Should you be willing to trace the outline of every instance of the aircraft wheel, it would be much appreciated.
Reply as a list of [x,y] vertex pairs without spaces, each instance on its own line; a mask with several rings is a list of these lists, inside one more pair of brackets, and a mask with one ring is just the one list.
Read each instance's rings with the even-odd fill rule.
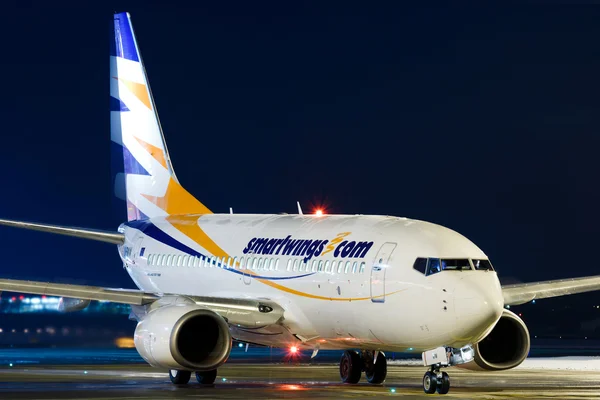
[[436,392],[437,384],[437,379],[436,375],[432,372],[431,371],[427,371],[424,376],[423,379],[423,386],[424,392],[428,394],[432,394]]
[[343,353],[340,363],[340,375],[343,383],[349,383],[354,384],[359,382],[361,375],[362,365],[360,355],[355,351],[348,350]]
[[178,385],[183,385],[188,383],[191,377],[191,372],[189,371],[177,370],[169,370],[169,374],[171,382]]
[[442,372],[442,376],[438,383],[437,384],[437,392],[442,395],[448,393],[450,388],[450,380],[448,375],[446,372]]
[[380,384],[384,382],[386,378],[387,372],[387,361],[383,353],[379,352],[375,363],[370,368],[365,371],[365,374],[369,383],[374,384]]
[[195,373],[197,382],[204,385],[210,385],[214,383],[216,379],[217,375],[217,370],[215,369],[216,370],[206,371],[199,371]]

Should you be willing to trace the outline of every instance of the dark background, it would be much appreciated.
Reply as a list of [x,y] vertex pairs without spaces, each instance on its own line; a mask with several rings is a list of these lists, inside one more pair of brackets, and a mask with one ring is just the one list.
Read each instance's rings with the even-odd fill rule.
[[[467,236],[488,254],[503,280],[532,281],[598,274],[597,257],[600,224],[598,177],[600,86],[600,5],[547,2],[493,3],[444,6],[434,2],[422,7],[398,2],[118,2],[3,2],[0,115],[3,121],[1,169],[5,170],[0,215],[7,218],[114,230],[124,218],[124,209],[114,209],[110,175],[109,92],[109,46],[112,12],[130,11],[179,182],[215,212],[273,213],[295,212],[298,199],[307,212],[322,204],[329,213],[389,214],[421,219],[445,225]],[[0,229],[1,276],[132,287],[112,245],[4,228]],[[599,300],[597,293],[550,300],[548,305],[587,310]]]

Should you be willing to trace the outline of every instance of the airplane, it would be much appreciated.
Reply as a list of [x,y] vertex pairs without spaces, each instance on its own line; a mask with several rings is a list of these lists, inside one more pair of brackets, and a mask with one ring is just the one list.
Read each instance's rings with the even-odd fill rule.
[[213,213],[182,186],[175,174],[129,13],[114,14],[110,61],[111,140],[124,168],[114,181],[117,194],[126,200],[127,219],[115,232],[0,219],[4,225],[116,244],[122,263],[138,290],[18,280],[0,279],[0,291],[61,296],[60,309],[67,312],[84,309],[93,300],[129,304],[137,324],[134,334],[135,348],[149,365],[167,370],[172,384],[187,385],[193,372],[200,385],[214,384],[218,369],[229,357],[233,340],[266,346],[310,350],[343,349],[339,368],[341,381],[350,384],[358,383],[363,373],[370,384],[381,384],[386,379],[387,363],[384,351],[421,353],[426,372],[423,378],[423,392],[445,394],[450,390],[450,378],[443,368],[454,366],[488,371],[515,368],[528,356],[531,341],[526,324],[505,306],[524,304],[530,300],[600,290],[600,276],[502,286],[488,256],[469,239],[446,227],[415,219],[373,215],[307,215],[267,214]]

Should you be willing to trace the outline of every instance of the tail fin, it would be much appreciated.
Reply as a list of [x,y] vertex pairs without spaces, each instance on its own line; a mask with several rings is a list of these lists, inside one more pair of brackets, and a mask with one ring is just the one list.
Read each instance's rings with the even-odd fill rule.
[[128,12],[114,14],[114,36],[111,42],[110,72],[111,118],[111,140],[119,155],[123,167],[122,172],[115,177],[115,194],[127,202],[128,221],[162,216],[188,214],[206,214],[212,212],[196,199],[179,184],[173,169],[139,49]]

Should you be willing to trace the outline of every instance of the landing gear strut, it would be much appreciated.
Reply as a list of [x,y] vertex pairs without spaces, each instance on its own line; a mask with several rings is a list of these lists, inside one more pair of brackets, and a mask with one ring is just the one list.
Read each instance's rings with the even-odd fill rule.
[[364,371],[368,382],[374,384],[380,384],[385,380],[387,373],[387,362],[384,354],[377,351],[362,350],[360,354],[356,351],[346,350],[342,356],[340,363],[340,374],[342,382],[354,384],[359,382],[362,371]]
[[439,364],[434,366],[432,366],[431,370],[426,372],[423,378],[423,386],[424,392],[428,394],[432,394],[437,391],[439,395],[440,394],[448,394],[450,387],[450,382],[448,374],[445,372],[440,372]]

